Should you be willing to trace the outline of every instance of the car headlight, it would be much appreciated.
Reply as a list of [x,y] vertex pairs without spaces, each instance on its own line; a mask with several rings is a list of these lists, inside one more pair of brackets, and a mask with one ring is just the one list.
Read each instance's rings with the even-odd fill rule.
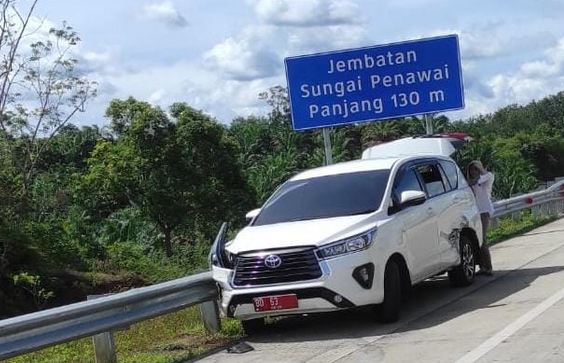
[[317,256],[321,259],[327,259],[363,250],[368,248],[372,243],[376,235],[376,228],[360,235],[348,238],[347,239],[319,247],[317,250]]

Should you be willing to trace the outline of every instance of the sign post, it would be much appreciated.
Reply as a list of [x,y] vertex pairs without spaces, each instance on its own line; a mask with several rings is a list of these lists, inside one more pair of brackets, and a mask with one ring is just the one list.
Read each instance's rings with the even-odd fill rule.
[[425,114],[424,116],[426,128],[426,135],[433,135],[434,132],[433,127],[432,117],[429,116],[429,114]]
[[[369,47],[285,58],[285,64],[293,128],[298,131],[303,130],[323,128],[326,152],[330,142],[327,127],[411,116],[464,108],[463,84],[458,39],[457,34]],[[427,133],[432,133],[432,120],[425,115]],[[327,152],[326,162],[330,161],[331,157]]]
[[330,136],[330,132],[329,128],[323,128],[322,131],[324,143],[326,165],[330,165],[333,163],[332,156],[332,148]]

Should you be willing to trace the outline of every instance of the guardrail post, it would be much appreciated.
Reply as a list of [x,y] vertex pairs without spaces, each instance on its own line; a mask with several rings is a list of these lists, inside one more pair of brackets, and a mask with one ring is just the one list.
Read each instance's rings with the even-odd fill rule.
[[542,203],[544,204],[540,204],[539,209],[540,207],[540,216],[542,217],[546,217],[547,213],[546,212],[546,203]]
[[117,363],[117,357],[115,351],[115,346],[113,336],[111,332],[105,332],[93,336],[92,341],[94,346],[95,358],[95,363]]
[[[94,349],[96,363],[117,363],[117,358],[115,350],[115,345],[112,332],[105,332],[92,336],[92,341]],[[89,295],[86,300],[92,300],[106,295]]]
[[219,308],[216,300],[210,300],[212,301],[207,301],[200,304],[200,312],[203,323],[206,330],[211,333],[218,333],[221,328],[221,324],[219,312]]

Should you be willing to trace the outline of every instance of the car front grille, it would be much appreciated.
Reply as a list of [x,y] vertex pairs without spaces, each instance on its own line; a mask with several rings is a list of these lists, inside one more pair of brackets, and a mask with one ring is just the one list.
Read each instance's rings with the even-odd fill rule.
[[[239,287],[275,284],[316,279],[322,276],[322,272],[313,248],[308,249],[279,251],[273,250],[254,255],[241,255],[236,258],[235,273],[233,284]],[[268,267],[265,263],[265,258],[273,255],[278,256],[281,260],[280,266],[274,268]]]

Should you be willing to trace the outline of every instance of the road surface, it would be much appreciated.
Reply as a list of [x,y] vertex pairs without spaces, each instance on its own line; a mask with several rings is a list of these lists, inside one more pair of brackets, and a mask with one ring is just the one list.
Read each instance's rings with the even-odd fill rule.
[[395,324],[385,325],[372,322],[369,311],[354,311],[286,319],[272,326],[264,333],[246,340],[256,350],[242,354],[230,354],[223,351],[204,358],[198,362],[217,363],[228,362],[232,363],[315,362],[455,362],[460,363],[485,362],[564,362],[564,218],[495,246],[491,249],[496,274],[492,277],[478,277],[472,286],[465,288],[451,288],[446,277],[437,277],[416,287],[410,300],[403,308],[401,320]]

